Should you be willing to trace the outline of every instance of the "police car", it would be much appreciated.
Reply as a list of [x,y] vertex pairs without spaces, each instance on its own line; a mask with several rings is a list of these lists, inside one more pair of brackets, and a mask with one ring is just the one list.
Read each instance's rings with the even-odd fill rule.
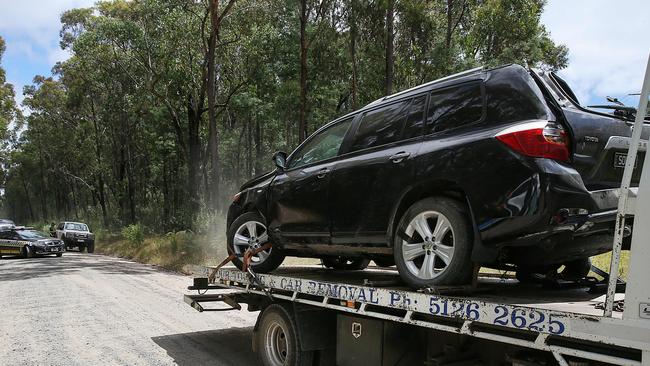
[[64,241],[54,238],[52,238],[30,227],[13,227],[11,228],[0,228],[0,257],[7,255],[19,255],[25,258],[30,258],[39,255],[55,255],[60,258],[65,250]]

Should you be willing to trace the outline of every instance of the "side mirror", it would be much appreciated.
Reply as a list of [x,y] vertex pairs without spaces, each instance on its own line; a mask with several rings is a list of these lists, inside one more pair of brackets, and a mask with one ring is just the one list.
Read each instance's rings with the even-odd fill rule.
[[273,160],[276,167],[281,171],[285,170],[286,168],[286,163],[287,155],[285,152],[279,151],[273,155]]

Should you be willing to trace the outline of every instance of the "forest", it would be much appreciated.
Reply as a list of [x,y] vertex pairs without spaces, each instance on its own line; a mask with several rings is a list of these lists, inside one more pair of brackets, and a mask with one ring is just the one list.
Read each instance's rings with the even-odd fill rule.
[[[513,63],[555,70],[566,68],[568,48],[554,42],[540,20],[545,0],[99,0],[92,8],[71,9],[61,14],[60,47],[72,56],[52,66],[52,76],[35,75],[31,85],[15,91],[0,68],[0,133],[2,140],[0,156],[0,213],[21,223],[47,223],[60,220],[79,220],[104,229],[118,229],[136,223],[158,233],[188,229],[200,231],[214,222],[221,222],[232,196],[243,182],[272,168],[271,154],[279,150],[289,152],[321,125],[381,97],[467,68]],[[15,105],[16,93],[24,93],[23,106]],[[0,37],[0,58],[6,47]]]

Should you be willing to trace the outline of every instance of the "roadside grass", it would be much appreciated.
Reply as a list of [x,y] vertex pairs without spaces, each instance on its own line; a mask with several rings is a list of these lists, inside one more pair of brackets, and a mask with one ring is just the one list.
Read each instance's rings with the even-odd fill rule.
[[96,243],[96,252],[103,254],[120,257],[158,266],[168,269],[182,272],[185,265],[201,265],[206,263],[209,258],[220,258],[225,257],[225,246],[223,250],[210,244],[209,238],[188,232],[176,232],[163,235],[146,235],[141,242],[135,243],[118,235],[103,238]]

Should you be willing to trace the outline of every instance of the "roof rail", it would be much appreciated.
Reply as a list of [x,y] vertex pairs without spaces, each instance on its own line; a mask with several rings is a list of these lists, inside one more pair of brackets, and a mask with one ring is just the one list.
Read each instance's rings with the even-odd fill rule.
[[446,76],[414,87],[380,98],[374,101],[369,104],[370,105],[374,104],[378,102],[387,100],[406,93],[431,85],[452,79],[457,78],[464,76],[473,74],[478,72],[484,70],[484,66],[480,66],[472,69],[463,71],[458,73]]

